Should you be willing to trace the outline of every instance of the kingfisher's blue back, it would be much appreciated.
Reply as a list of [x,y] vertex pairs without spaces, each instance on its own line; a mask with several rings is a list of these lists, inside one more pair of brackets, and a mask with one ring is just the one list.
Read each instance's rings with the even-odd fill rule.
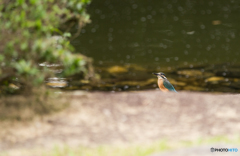
[[170,91],[177,92],[173,86],[168,80],[164,79],[163,82],[164,87],[168,89]]

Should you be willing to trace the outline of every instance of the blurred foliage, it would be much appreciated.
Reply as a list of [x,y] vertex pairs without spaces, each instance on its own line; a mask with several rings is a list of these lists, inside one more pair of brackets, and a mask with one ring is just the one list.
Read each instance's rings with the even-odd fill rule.
[[[83,79],[90,75],[89,74],[91,59],[88,58],[80,54],[73,54],[74,49],[69,42],[71,35],[64,26],[66,26],[69,21],[75,21],[75,26],[77,22],[78,30],[79,30],[90,21],[89,16],[86,12],[86,7],[90,2],[90,0],[18,0],[14,1],[8,0],[4,0],[0,2],[0,43],[1,41],[0,48],[0,93],[11,93],[19,87],[23,90],[30,90],[35,86],[42,84],[46,77],[54,75],[54,72],[48,69],[47,65],[56,64],[60,64],[63,69],[59,76],[67,76],[81,73]],[[40,63],[43,63],[47,66],[39,66]]]
[[43,86],[39,87],[35,87],[31,90],[31,94],[28,94],[26,99],[26,97],[22,95],[6,96],[2,96],[0,99],[0,122],[5,120],[22,121],[26,121],[31,120],[38,116],[41,116],[46,114],[50,114],[55,112],[60,111],[69,106],[69,99],[64,96],[63,97],[61,93],[54,93],[50,90]]

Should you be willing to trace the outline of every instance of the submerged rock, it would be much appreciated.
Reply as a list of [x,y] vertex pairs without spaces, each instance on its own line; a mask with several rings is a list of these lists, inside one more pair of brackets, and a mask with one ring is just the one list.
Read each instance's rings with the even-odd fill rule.
[[196,76],[206,76],[207,77],[212,76],[215,74],[213,73],[207,72],[203,72],[200,70],[179,70],[181,71],[177,71],[177,74],[181,75]]
[[214,76],[215,77],[211,77],[205,80],[205,82],[216,82],[225,80],[225,78],[224,77],[220,77]]
[[47,86],[55,88],[63,88],[68,86],[68,83],[65,78],[61,78],[53,77],[54,78],[49,78],[46,84]]
[[128,69],[124,67],[120,66],[113,66],[109,68],[106,70],[110,73],[121,73],[128,72]]
[[68,85],[67,82],[62,82],[58,81],[60,82],[49,82],[45,84],[50,87],[57,88],[66,87]]
[[186,83],[184,82],[178,82],[174,80],[169,80],[172,85],[182,86],[186,86]]

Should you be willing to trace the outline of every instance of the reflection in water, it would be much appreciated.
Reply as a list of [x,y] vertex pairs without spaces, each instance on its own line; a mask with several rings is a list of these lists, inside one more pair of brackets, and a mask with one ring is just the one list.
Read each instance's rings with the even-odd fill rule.
[[[46,82],[49,87],[59,88],[63,88],[69,90],[81,89],[82,90],[93,90],[110,91],[114,92],[119,91],[128,91],[148,89],[158,89],[157,84],[157,80],[151,73],[156,71],[153,69],[147,69],[137,65],[132,64],[130,65],[121,66],[103,67],[99,66],[95,68],[101,75],[101,79],[93,81],[83,80],[79,80],[79,76],[72,77],[67,79],[63,78],[49,78]],[[239,66],[233,66],[229,64],[218,64],[220,65],[202,66],[196,66],[191,68],[187,67],[178,68],[173,70],[169,72],[165,69],[168,79],[174,86],[178,91],[183,90],[221,92],[231,92],[236,93],[240,91],[240,70]]]
[[[96,66],[100,66],[108,68],[109,66],[118,65],[122,66],[136,64],[146,69],[150,69],[156,72],[161,71],[173,72],[183,67],[192,69],[195,67],[228,62],[232,65],[238,65],[239,55],[239,30],[240,21],[239,17],[240,13],[239,4],[240,2],[232,0],[228,1],[222,0],[217,1],[189,0],[163,0],[159,1],[155,0],[128,0],[104,0],[100,1],[94,0],[87,10],[91,16],[92,22],[83,29],[81,35],[72,42],[78,51],[88,56],[92,57],[95,61]],[[132,80],[138,79],[138,75],[133,73]],[[104,69],[96,69],[100,71]]]
[[48,78],[46,82],[46,85],[50,86],[54,88],[63,88],[68,86],[68,81],[67,83],[66,78],[62,78],[52,77],[53,78]]

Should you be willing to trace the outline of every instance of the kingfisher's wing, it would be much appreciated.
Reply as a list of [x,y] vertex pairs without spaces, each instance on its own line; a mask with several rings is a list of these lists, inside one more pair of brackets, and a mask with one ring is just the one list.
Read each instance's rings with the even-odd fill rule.
[[173,86],[168,80],[164,80],[163,83],[164,87],[168,89],[170,91],[177,92]]

